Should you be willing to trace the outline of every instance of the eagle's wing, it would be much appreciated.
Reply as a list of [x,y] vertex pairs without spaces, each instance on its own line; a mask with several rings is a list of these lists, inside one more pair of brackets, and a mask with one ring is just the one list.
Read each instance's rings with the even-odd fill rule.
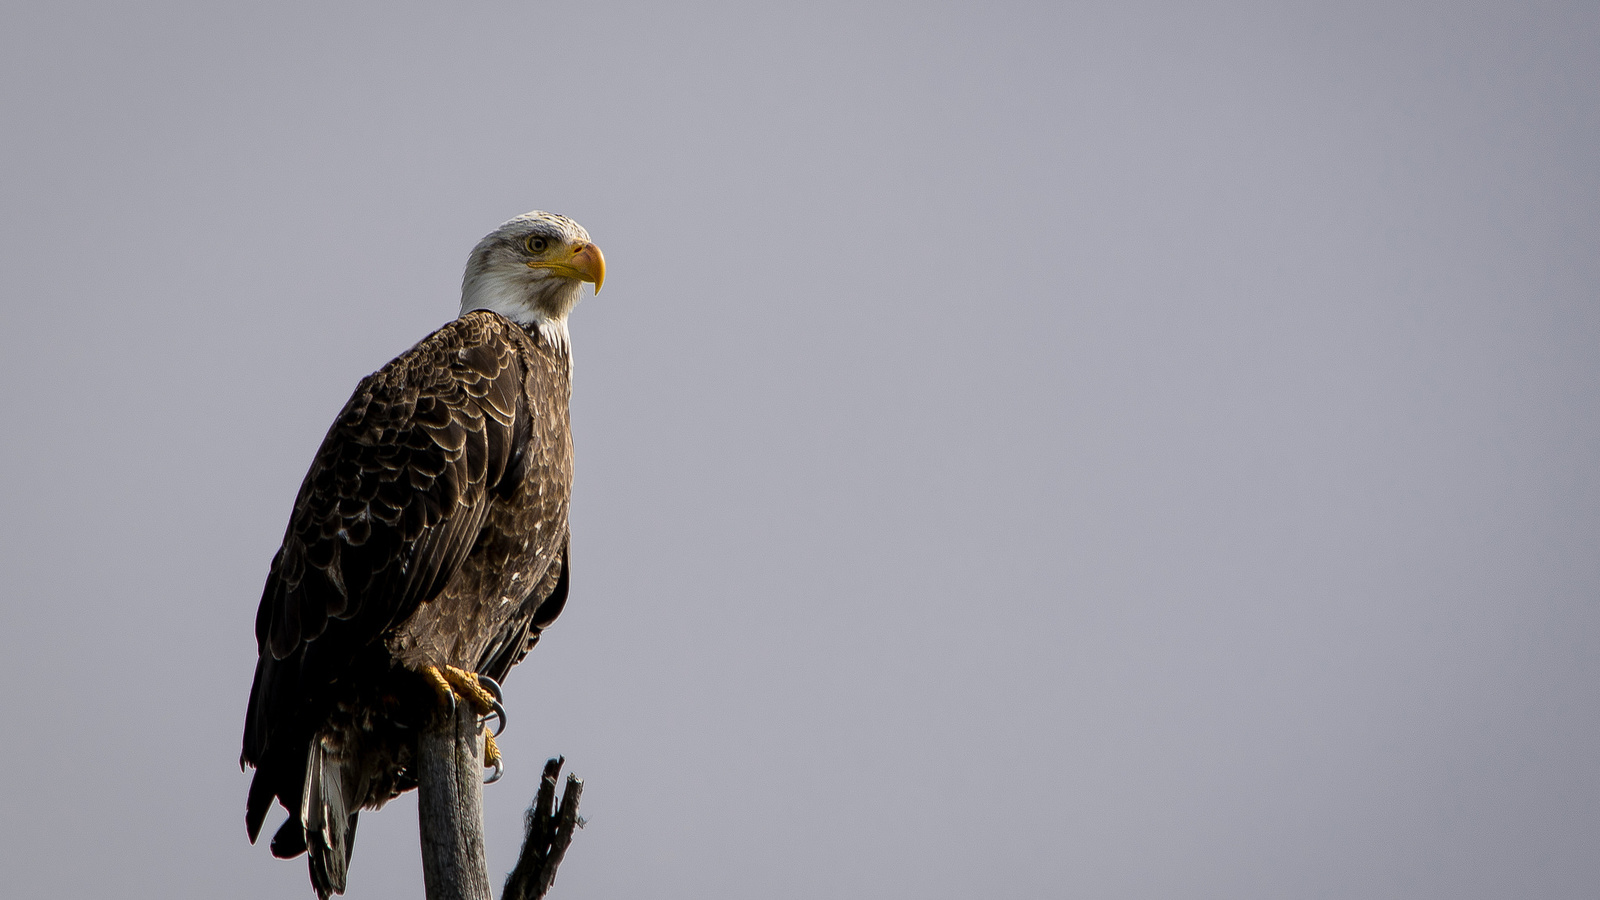
[[493,496],[519,480],[529,428],[521,366],[509,323],[493,313],[477,312],[458,318],[361,382],[324,439],[299,491],[282,545],[273,560],[256,619],[259,662],[246,722],[243,762],[260,765],[281,726],[298,731],[288,719],[305,717],[308,695],[327,685],[366,647],[442,590],[473,547]]
[[569,538],[563,542],[560,552],[546,571],[544,579],[529,596],[529,600],[537,603],[528,616],[522,617],[516,625],[499,636],[498,642],[490,644],[479,661],[477,670],[498,682],[504,681],[513,667],[521,662],[538,642],[543,629],[553,623],[563,610],[570,588]]

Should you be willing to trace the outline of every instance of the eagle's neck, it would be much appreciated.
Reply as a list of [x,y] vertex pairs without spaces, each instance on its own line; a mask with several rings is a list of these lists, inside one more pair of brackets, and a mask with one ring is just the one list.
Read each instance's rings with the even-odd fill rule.
[[479,309],[494,311],[531,332],[536,331],[562,356],[570,356],[570,338],[567,321],[569,312],[578,302],[581,284],[573,280],[531,276],[527,273],[486,271],[468,278],[463,286],[461,314]]
[[519,323],[523,328],[531,333],[535,331],[543,338],[546,343],[556,351],[558,355],[567,359],[569,368],[571,355],[570,338],[566,317],[556,320],[537,320],[531,323]]

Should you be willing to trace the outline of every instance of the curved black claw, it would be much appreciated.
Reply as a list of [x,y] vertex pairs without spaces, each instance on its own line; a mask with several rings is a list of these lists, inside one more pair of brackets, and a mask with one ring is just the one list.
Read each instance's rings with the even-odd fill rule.
[[493,733],[497,738],[505,730],[507,723],[507,717],[503,702],[503,691],[496,681],[479,673],[477,679],[481,687],[494,697],[490,714],[484,718],[484,723],[487,724],[489,716],[498,717],[499,724]]
[[498,682],[486,675],[479,673],[474,673],[481,687],[493,695],[498,700],[504,701],[502,689]]
[[498,718],[498,726],[493,732],[493,736],[497,737],[503,733],[507,722],[505,709],[502,703],[498,699],[492,700],[492,708],[489,714],[483,717],[480,724],[487,725],[490,718]]
[[493,773],[483,781],[485,785],[494,783],[501,779],[505,771],[505,767],[502,758],[498,758],[493,761]]

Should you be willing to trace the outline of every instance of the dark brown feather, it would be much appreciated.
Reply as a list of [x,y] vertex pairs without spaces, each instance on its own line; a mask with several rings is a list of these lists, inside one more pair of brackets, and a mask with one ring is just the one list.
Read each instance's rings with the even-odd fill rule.
[[[429,700],[414,671],[424,665],[456,665],[501,678],[524,655],[565,596],[568,498],[572,471],[568,415],[570,365],[565,353],[493,312],[475,311],[452,322],[361,382],[327,434],[300,488],[281,547],[273,559],[255,624],[259,658],[246,721],[242,763],[258,767],[247,805],[247,830],[254,841],[274,795],[290,812],[291,820],[274,840],[274,852],[312,851],[312,879],[320,895],[341,891],[357,811],[379,805],[414,785],[408,766],[413,736]],[[314,798],[316,809],[301,810],[304,797]]]

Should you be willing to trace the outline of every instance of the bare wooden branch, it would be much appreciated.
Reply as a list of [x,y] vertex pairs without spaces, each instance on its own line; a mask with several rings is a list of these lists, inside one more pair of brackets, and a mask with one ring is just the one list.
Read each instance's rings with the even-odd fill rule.
[[[459,703],[453,720],[443,718],[419,737],[418,755],[419,826],[427,900],[492,900],[483,838],[482,781],[483,727],[467,703]],[[525,839],[516,865],[507,879],[501,900],[540,900],[548,892],[576,828],[584,824],[578,813],[583,781],[569,773],[559,807],[555,801],[555,788],[564,758],[548,760],[538,792],[525,817]]]
[[507,878],[501,900],[541,900],[552,886],[559,865],[576,829],[584,824],[577,811],[584,783],[576,776],[569,773],[559,808],[555,806],[555,785],[565,758],[555,758],[547,761],[536,798],[525,815],[525,836],[518,862]]
[[443,717],[420,735],[418,749],[419,824],[426,900],[492,900],[484,846],[482,805],[483,737],[478,717],[467,702],[458,703],[454,718]]

